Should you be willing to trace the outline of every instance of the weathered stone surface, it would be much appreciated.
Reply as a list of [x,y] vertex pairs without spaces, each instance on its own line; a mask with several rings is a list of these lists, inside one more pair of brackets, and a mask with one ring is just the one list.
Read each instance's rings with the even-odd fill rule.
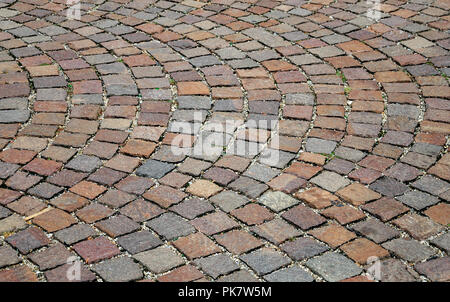
[[151,159],[149,159],[141,166],[136,170],[136,174],[140,176],[155,178],[157,178],[157,179],[162,177],[169,172],[174,169],[175,165]]
[[397,197],[396,199],[400,201],[406,205],[411,207],[417,210],[421,210],[425,208],[435,204],[439,202],[438,198],[429,194],[419,191],[409,191],[402,195]]
[[390,241],[383,244],[383,247],[389,250],[399,257],[413,263],[421,261],[427,259],[435,254],[431,248],[421,244],[417,241],[400,238],[396,239]]
[[435,259],[415,265],[415,269],[421,274],[423,274],[429,278],[433,281],[448,281],[450,278],[450,265],[449,260],[450,262],[449,256]]
[[381,262],[381,281],[386,282],[414,282],[418,280],[418,275],[415,271],[408,267],[399,260],[397,259],[387,259],[382,261]]
[[18,253],[8,245],[4,245],[0,247],[0,268],[14,264],[15,264],[21,261],[18,257]]
[[[364,282],[373,280],[360,272],[370,270],[369,256],[381,258],[381,281],[448,281],[448,228],[450,221],[450,157],[446,148],[450,127],[448,7],[447,1],[383,1],[380,20],[369,19],[364,1],[299,0],[277,1],[198,1],[188,0],[88,1],[82,5],[81,20],[63,18],[64,2],[5,0],[0,5],[0,233],[0,281],[155,281],[159,282],[214,281],[331,281]],[[82,258],[80,279],[66,274],[73,266],[63,259],[70,255]]]
[[409,214],[401,217],[393,221],[393,223],[402,229],[407,231],[413,237],[419,240],[423,240],[443,230],[442,226],[425,217],[421,216],[417,214]]
[[274,191],[270,191],[265,193],[258,199],[258,202],[269,208],[274,211],[279,212],[296,204],[300,202],[299,201],[292,197],[282,192],[277,191],[273,192]]
[[308,258],[309,258],[322,253],[330,249],[326,246],[317,242],[310,238],[298,238],[293,241],[287,242],[280,246],[283,251],[287,253],[289,257],[296,261],[302,260]]
[[264,279],[270,282],[311,282],[315,279],[312,278],[311,274],[307,272],[303,269],[297,266],[293,266],[293,267],[286,268],[276,271],[265,276]]
[[398,231],[390,227],[375,219],[370,219],[365,221],[358,223],[352,226],[353,230],[376,242],[376,243],[380,243],[400,235]]
[[121,257],[107,260],[101,263],[93,265],[93,270],[99,274],[104,281],[115,282],[122,282],[131,281],[139,279],[143,277],[142,271],[138,264],[128,257],[124,256],[125,257]]
[[290,262],[287,257],[276,251],[272,249],[267,248],[263,248],[240,257],[242,261],[243,261],[253,269],[259,274],[266,274],[271,272],[283,266],[288,264]]
[[155,273],[161,273],[169,270],[184,263],[183,259],[167,246],[161,246],[161,247],[137,254],[133,257],[145,266],[146,268]]
[[18,215],[14,214],[0,220],[0,233],[11,232],[13,231],[22,229],[26,227],[27,225],[24,219]]
[[182,218],[180,216],[170,213],[166,213],[158,217],[147,222],[147,226],[152,229],[161,236],[169,240],[182,236],[187,235],[194,232],[194,227]]
[[450,251],[450,233],[446,233],[444,234],[439,236],[432,240],[431,243],[436,246],[448,252]]
[[194,261],[196,265],[198,265],[202,270],[215,279],[219,277],[220,275],[224,275],[239,269],[239,267],[235,261],[234,261],[228,256],[224,254],[217,254],[205,258],[201,258]]
[[344,187],[350,184],[350,181],[347,179],[334,172],[325,171],[311,179],[310,181],[326,190],[333,192],[335,192]]
[[306,264],[307,267],[321,276],[326,280],[332,282],[340,281],[347,278],[352,277],[361,273],[362,269],[357,266],[354,262],[344,256],[337,254],[333,252],[329,252],[323,255],[307,261]]

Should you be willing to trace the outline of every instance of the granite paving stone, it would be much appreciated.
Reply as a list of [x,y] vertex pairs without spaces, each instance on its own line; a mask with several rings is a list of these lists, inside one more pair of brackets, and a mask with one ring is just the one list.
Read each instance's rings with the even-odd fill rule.
[[309,273],[302,268],[298,266],[291,266],[293,267],[284,268],[264,276],[264,279],[270,282],[311,282],[314,280],[310,273]]
[[134,262],[131,258],[125,256],[117,258],[110,259],[98,264],[93,265],[93,270],[99,274],[101,278],[108,282],[121,282],[132,281],[138,279],[142,279],[143,275],[142,271],[138,264]]
[[440,281],[449,281],[449,256],[439,258],[420,263],[415,265],[415,269],[421,274],[425,275],[433,281],[437,282]]
[[[0,281],[246,281],[349,281],[371,281],[362,271],[368,271],[367,257],[377,255],[382,265],[381,281],[448,281],[448,239],[450,188],[450,158],[447,152],[450,117],[448,6],[445,0],[382,1],[377,20],[368,15],[367,2],[352,0],[201,1],[185,0],[89,1],[81,5],[81,18],[64,18],[72,3],[4,0],[0,5],[0,184]],[[74,254],[80,262],[80,280],[75,280],[66,274],[72,265],[62,259]]]
[[287,257],[276,251],[272,249],[268,248],[263,248],[241,256],[239,258],[243,261],[258,273],[263,275],[271,272],[277,269],[290,263]]
[[194,227],[188,222],[179,216],[175,214],[171,213],[164,213],[164,214],[147,222],[147,226],[153,230],[161,236],[169,240],[174,239],[178,237],[184,236],[194,232]]
[[413,263],[421,261],[429,258],[434,255],[434,251],[430,247],[420,244],[418,241],[410,239],[399,238],[387,242],[383,244],[383,247],[389,250],[399,257]]
[[384,224],[376,219],[368,219],[368,220],[357,223],[351,227],[353,230],[372,240],[377,243],[383,242],[392,238],[398,237],[400,234],[398,231],[389,226]]
[[234,261],[228,256],[224,254],[217,254],[203,258],[195,259],[195,264],[199,266],[202,270],[215,279],[217,279],[219,276],[228,274],[234,271],[239,269],[239,267],[235,261]]
[[144,265],[146,268],[155,273],[161,273],[167,271],[183,264],[184,260],[170,248],[168,246],[164,245],[151,250],[139,253],[133,256],[134,258]]
[[8,245],[5,244],[0,247],[0,253],[1,257],[0,264],[0,268],[1,268],[18,263],[20,260],[18,257],[18,252],[16,251]]
[[301,237],[283,244],[280,246],[283,251],[286,252],[289,257],[296,261],[302,260],[308,258],[310,258],[314,256],[322,253],[330,249],[326,246],[317,242],[313,239],[306,237]]
[[306,262],[306,266],[310,269],[318,274],[322,277],[327,281],[332,282],[340,281],[347,278],[352,277],[361,273],[362,269],[358,267],[355,263],[346,257],[340,254],[333,252],[329,252],[325,254],[309,260]]
[[381,281],[386,282],[417,282],[418,275],[415,271],[408,267],[399,260],[397,259],[387,259],[382,261],[381,262]]

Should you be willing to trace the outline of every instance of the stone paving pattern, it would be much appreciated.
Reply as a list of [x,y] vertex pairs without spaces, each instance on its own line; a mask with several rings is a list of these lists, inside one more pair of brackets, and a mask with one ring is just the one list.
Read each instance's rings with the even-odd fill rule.
[[[71,266],[66,260],[74,255],[81,263],[81,281],[366,281],[372,255],[381,259],[381,281],[449,281],[450,157],[447,152],[450,129],[450,56],[450,3],[445,0],[381,0],[381,20],[368,19],[366,0],[214,0],[139,0],[81,0],[81,20],[66,19],[67,1],[29,0],[1,0],[0,7],[0,281],[65,281]],[[221,136],[224,142],[212,151],[199,155],[191,152],[202,136]],[[239,123],[232,131],[214,133],[214,124],[230,119]],[[279,121],[279,128],[251,128],[246,121]],[[257,151],[239,155],[232,152],[239,144],[255,147]],[[198,112],[202,123],[194,126],[194,112]],[[277,161],[269,160],[272,154],[280,155]],[[172,147],[183,152],[172,153]]]

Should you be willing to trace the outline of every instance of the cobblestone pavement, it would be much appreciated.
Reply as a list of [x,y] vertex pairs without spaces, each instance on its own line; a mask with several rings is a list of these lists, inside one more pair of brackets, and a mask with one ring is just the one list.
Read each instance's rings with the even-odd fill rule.
[[[368,281],[367,272],[376,272],[382,281],[445,281],[450,279],[450,237],[448,230],[450,219],[450,157],[447,152],[450,123],[449,51],[450,5],[447,0],[381,0],[379,21],[371,18],[368,2],[355,0],[215,0],[145,0],[81,1],[81,20],[68,19],[66,0],[1,0],[0,9],[0,281],[132,281]],[[216,142],[208,149],[196,148],[212,137]],[[219,129],[227,121],[235,121],[233,126]]]

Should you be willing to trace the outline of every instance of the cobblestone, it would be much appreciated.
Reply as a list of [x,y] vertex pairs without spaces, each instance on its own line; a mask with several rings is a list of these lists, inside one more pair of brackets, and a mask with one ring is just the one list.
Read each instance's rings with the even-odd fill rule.
[[147,225],[164,238],[171,239],[190,234],[190,233],[194,232],[194,228],[186,221],[179,216],[171,213],[166,213],[148,222],[147,221]]
[[332,282],[340,281],[347,278],[352,277],[359,274],[362,270],[355,264],[349,259],[344,256],[337,254],[333,252],[329,252],[325,254],[307,261],[306,266],[315,272],[316,272],[325,278],[325,280]]
[[151,271],[155,273],[161,273],[169,270],[184,263],[183,259],[167,246],[163,246],[144,252],[135,255],[134,258],[144,265]]
[[[246,281],[367,281],[360,268],[371,254],[382,258],[382,281],[448,281],[448,239],[450,188],[448,145],[449,123],[448,11],[442,1],[391,1],[381,4],[380,20],[368,18],[366,0],[276,1],[100,1],[82,6],[80,20],[66,20],[64,13],[71,4],[12,0],[1,3],[0,16],[0,234],[5,241],[0,248],[0,281],[67,281],[68,264],[62,260],[68,253],[81,256],[81,281]],[[16,257],[30,260],[36,267],[18,263]],[[211,149],[204,147],[207,140],[215,140]]]
[[400,238],[396,239],[390,241],[383,244],[383,247],[388,249],[396,255],[408,261],[413,263],[421,261],[431,257],[434,253],[432,249],[419,243],[418,241]]
[[99,274],[104,281],[115,282],[121,282],[130,281],[143,278],[143,274],[138,264],[132,261],[129,257],[124,256],[117,258],[111,259],[95,265],[93,266],[93,270]]
[[271,272],[283,266],[288,264],[290,262],[287,257],[276,251],[272,249],[268,248],[262,248],[260,249],[245,255],[239,257],[258,273],[263,275]]

